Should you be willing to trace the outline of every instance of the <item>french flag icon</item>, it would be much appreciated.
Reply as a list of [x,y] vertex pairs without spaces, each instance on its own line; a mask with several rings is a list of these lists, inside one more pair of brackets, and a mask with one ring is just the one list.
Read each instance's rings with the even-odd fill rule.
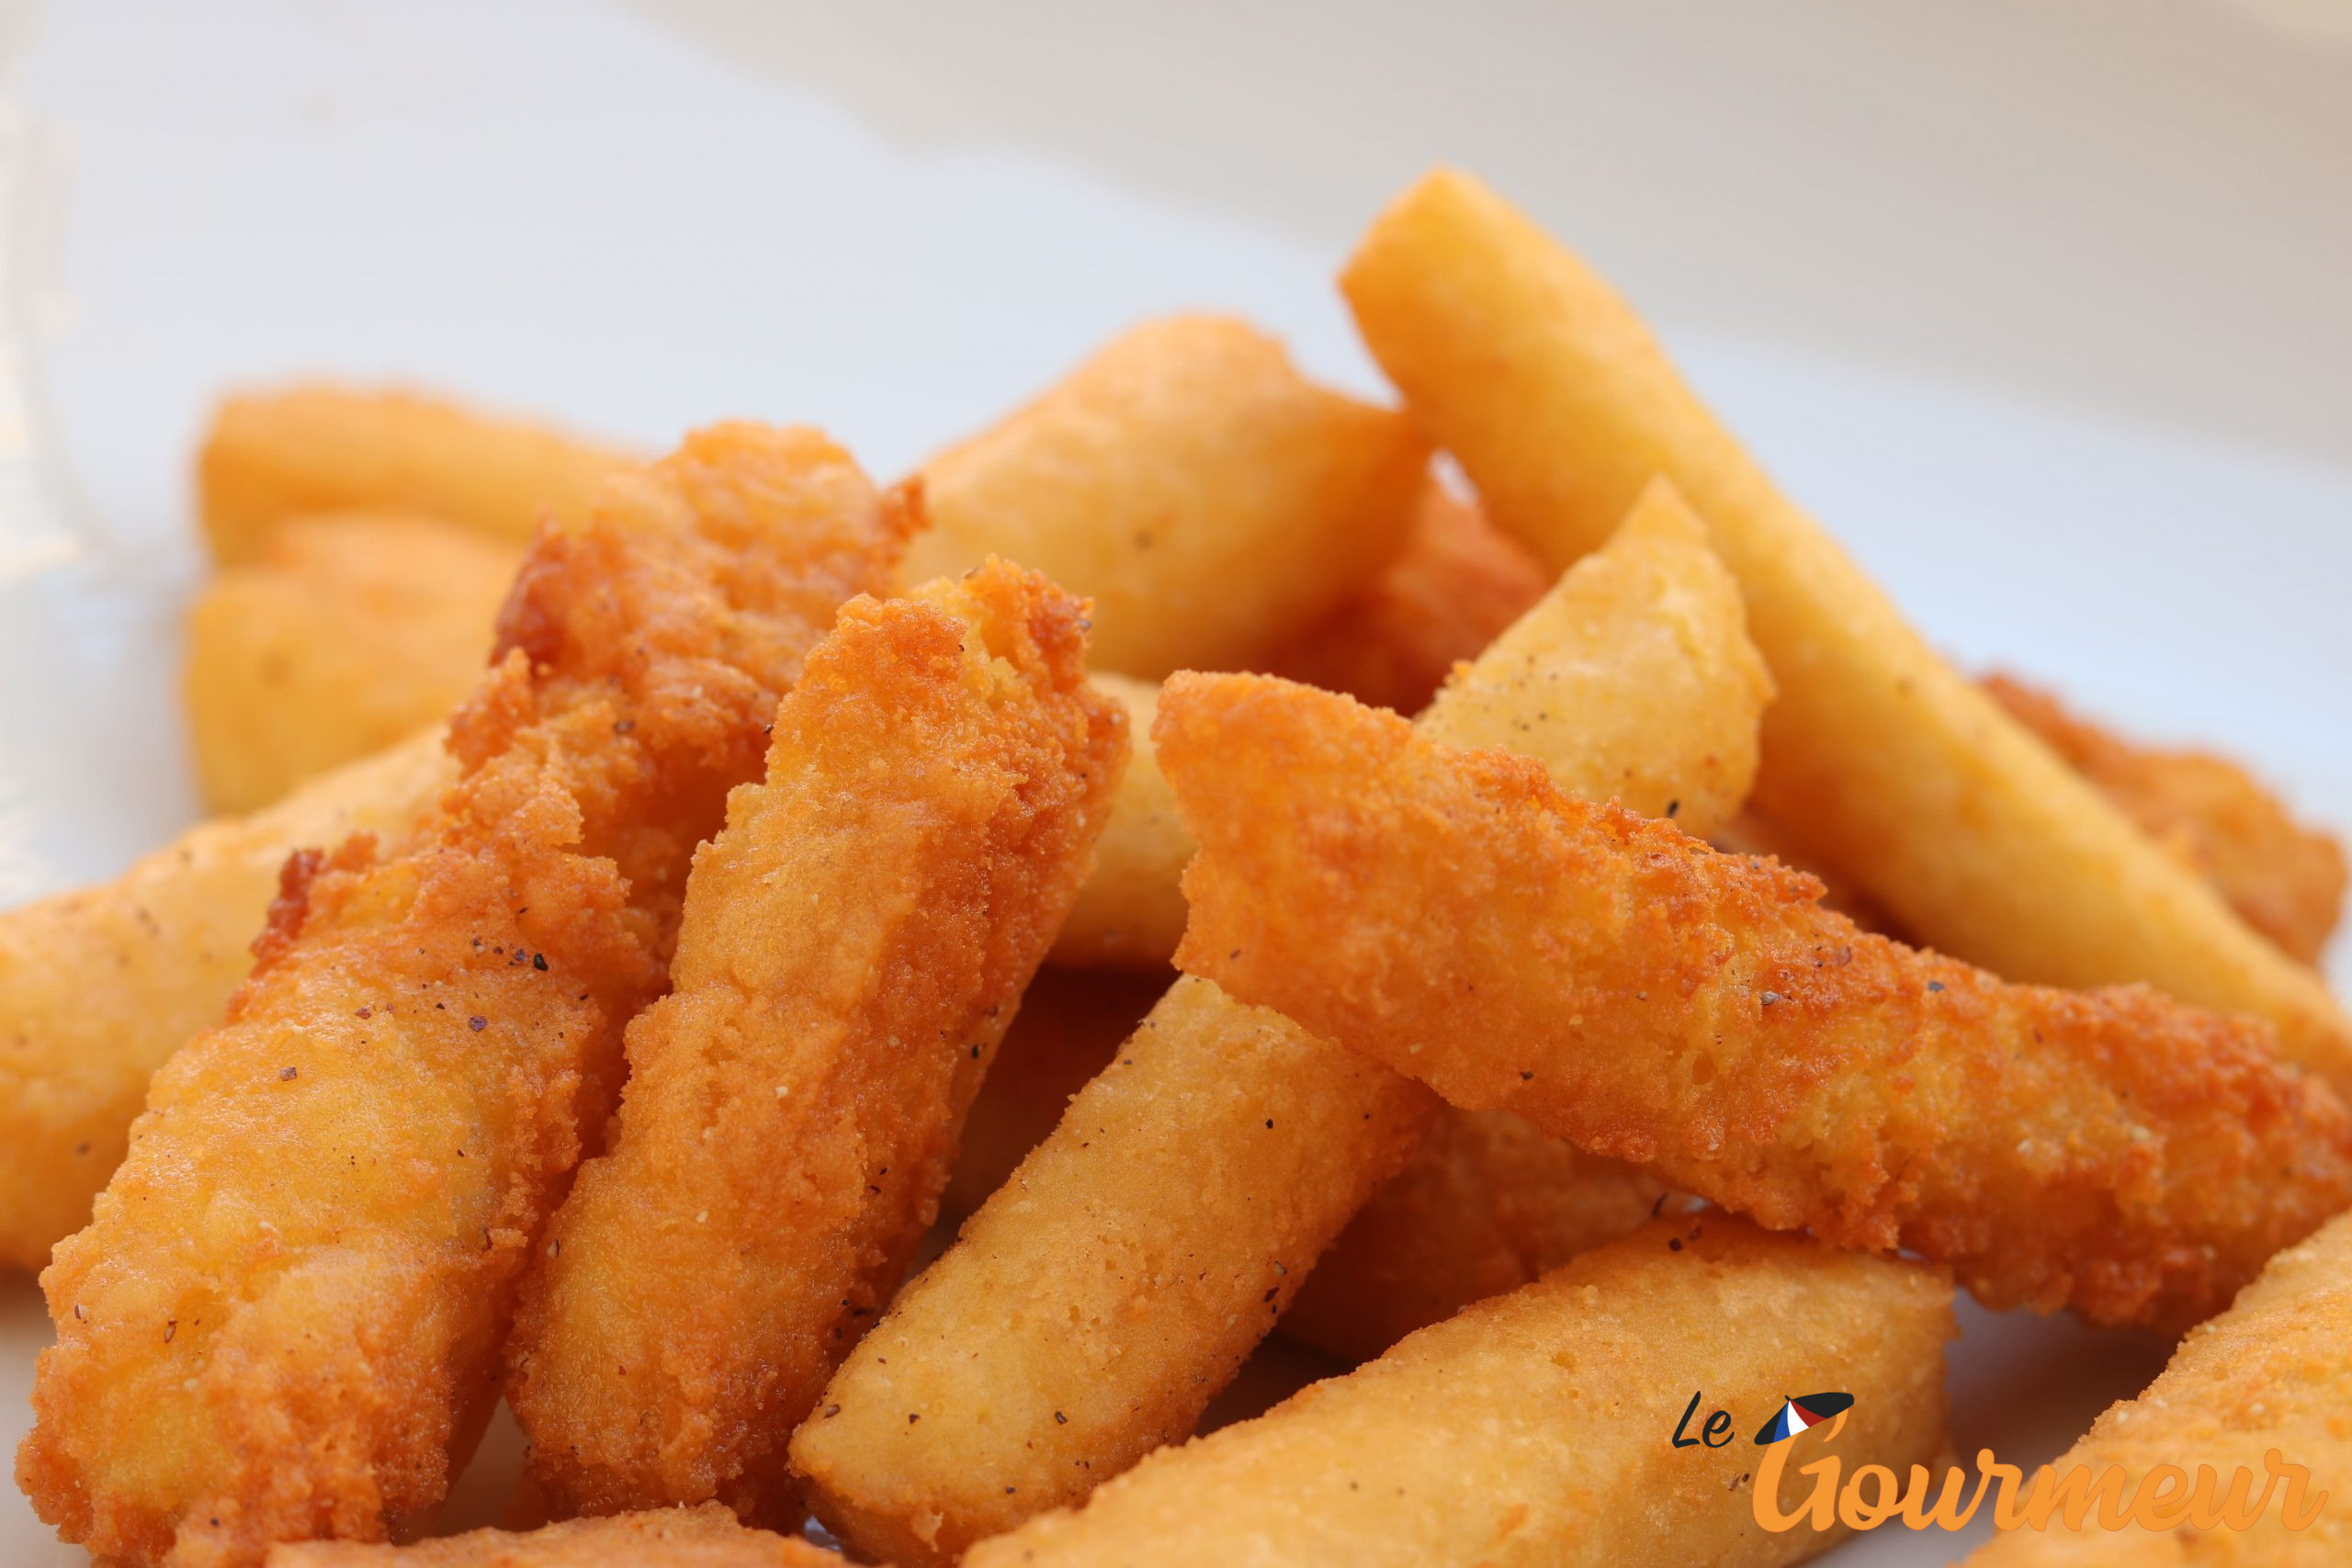
[[1786,1400],[1781,1409],[1756,1436],[1755,1442],[1760,1446],[1781,1441],[1850,1409],[1854,1403],[1853,1397],[1846,1393],[1826,1392]]

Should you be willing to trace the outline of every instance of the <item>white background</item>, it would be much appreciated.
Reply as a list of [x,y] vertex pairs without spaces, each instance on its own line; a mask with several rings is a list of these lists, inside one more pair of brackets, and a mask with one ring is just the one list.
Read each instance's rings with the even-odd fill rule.
[[[1282,332],[1317,373],[1376,389],[1328,279],[1383,197],[1439,158],[1484,173],[1624,284],[1734,425],[1956,657],[2029,671],[2152,736],[2208,740],[2246,756],[2313,815],[2352,827],[2352,9],[2338,0],[1725,6],[1238,4],[777,5],[124,3],[0,6],[9,73],[0,141],[0,901],[112,871],[193,813],[174,701],[176,607],[195,570],[186,488],[188,449],[220,387],[306,371],[412,379],[658,447],[689,424],[732,414],[825,423],[886,476],[990,418],[1140,313],[1193,305],[1238,310]],[[2155,1348],[1973,1313],[1955,1360],[1959,1444],[2038,1461],[2160,1362]],[[30,1283],[0,1282],[0,1428],[17,1423],[43,1321]],[[0,1499],[0,1559],[69,1562],[11,1495]],[[1838,1562],[1943,1561],[1949,1542],[1883,1535]]]

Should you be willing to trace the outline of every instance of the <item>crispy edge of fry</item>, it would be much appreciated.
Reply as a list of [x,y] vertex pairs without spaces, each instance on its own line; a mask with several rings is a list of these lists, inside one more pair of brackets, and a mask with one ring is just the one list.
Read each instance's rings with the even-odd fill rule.
[[1412,186],[1376,220],[1341,276],[1361,333],[1415,416],[1463,463],[1490,516],[1558,566],[1597,546],[1640,488],[1663,472],[1688,494],[1744,591],[1756,638],[1783,690],[1767,716],[1758,802],[1817,859],[1860,882],[1925,941],[2020,979],[2079,986],[2144,980],[2195,1004],[2269,1018],[2295,1059],[2352,1086],[2352,1023],[2316,976],[2260,939],[2213,893],[1936,654],[1840,547],[1778,490],[1689,389],[1634,310],[1578,260],[1474,178],[1442,169]]
[[573,525],[584,518],[603,479],[639,459],[539,425],[405,390],[307,382],[229,396],[217,408],[196,460],[199,518],[216,560],[227,565],[253,558],[274,528],[289,517],[355,509],[419,510],[524,546],[543,515]]
[[1117,701],[1127,712],[1133,748],[1110,817],[1096,848],[1095,864],[1055,941],[1049,961],[1065,966],[1165,975],[1186,919],[1180,877],[1194,849],[1147,739],[1157,712],[1158,684],[1099,671],[1091,677],[1098,691]]
[[0,1037],[15,1047],[0,1052],[0,1265],[35,1270],[47,1263],[52,1246],[89,1222],[91,1202],[120,1160],[152,1074],[190,1036],[213,1024],[253,965],[248,944],[262,927],[289,852],[334,845],[356,833],[397,833],[423,816],[455,774],[435,727],[382,752],[312,780],[263,812],[200,823],[109,882],[54,896],[0,914]]
[[377,751],[443,718],[479,682],[521,552],[477,531],[418,514],[345,513],[290,520],[265,539],[254,558],[223,570],[199,588],[187,611],[182,690],[199,784],[209,808],[216,814],[258,810],[304,780]]
[[723,1506],[713,1504],[554,1523],[528,1532],[483,1529],[399,1546],[381,1543],[317,1542],[278,1545],[267,1559],[267,1568],[842,1568],[842,1559],[801,1539],[746,1528]]
[[921,470],[935,527],[910,554],[909,578],[961,573],[992,552],[1043,571],[1096,604],[1093,665],[1151,680],[1182,667],[1244,668],[1324,615],[1388,563],[1404,545],[1429,446],[1401,413],[1326,389],[1299,375],[1279,343],[1234,318],[1189,314],[1148,321],[1122,333],[1038,398],[989,430],[933,457]]
[[[1424,1565],[1541,1562],[1630,1568],[1704,1561],[1738,1568],[1794,1562],[1842,1539],[1844,1530],[1770,1535],[1757,1529],[1747,1481],[1759,1457],[1747,1435],[1793,1390],[1837,1388],[1857,1397],[1842,1433],[1825,1427],[1792,1438],[1807,1464],[1826,1451],[1896,1471],[1934,1464],[1944,1438],[1943,1346],[1956,1335],[1949,1285],[1928,1267],[1832,1249],[1716,1213],[1657,1221],[1530,1284],[1415,1334],[1357,1371],[1314,1385],[1262,1416],[1158,1453],[1095,1492],[1084,1507],[1041,1516],[970,1552],[969,1568],[1138,1561],[1165,1564],[1306,1562]],[[1675,1449],[1666,1440],[1690,1389],[1731,1413],[1736,1434],[1730,1447]],[[1792,1458],[1781,1482],[1781,1505],[1792,1507],[1812,1483]]]

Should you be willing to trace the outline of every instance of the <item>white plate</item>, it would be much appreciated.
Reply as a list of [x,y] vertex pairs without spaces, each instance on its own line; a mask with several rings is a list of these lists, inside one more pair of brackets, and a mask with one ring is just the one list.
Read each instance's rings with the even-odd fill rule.
[[[1419,164],[1482,147],[1553,222],[1665,299],[1667,336],[1733,423],[1955,655],[2051,677],[2090,706],[2154,735],[2208,739],[2251,758],[2313,815],[2352,826],[2352,474],[2303,455],[2340,440],[2352,316],[2327,264],[2352,259],[2324,147],[2301,164],[2275,149],[2252,196],[2190,159],[2147,164],[2149,189],[2213,204],[2231,227],[2178,269],[2210,312],[2158,319],[2174,302],[2067,215],[1999,210],[1984,191],[2048,191],[2051,167],[2096,167],[2103,112],[2052,118],[2046,94],[2018,109],[2047,159],[1939,145],[1913,113],[1909,164],[1850,138],[1804,151],[1821,96],[1951,84],[1952,39],[1986,39],[1968,7],[1920,7],[1920,36],[1821,35],[1816,55],[1851,67],[1772,98],[1792,47],[1742,76],[1738,31],[1695,32],[1678,56],[1639,24],[1586,17],[1593,48],[1569,56],[1556,17],[1488,5],[1473,18],[1502,83],[1491,102],[1458,49],[1428,62],[1429,17],[1295,9],[1287,27],[1213,17],[1235,47],[1032,0],[1006,26],[958,30],[894,8],[679,6],[671,19],[591,5],[92,4],[0,31],[21,55],[0,139],[0,901],[111,872],[193,813],[174,695],[175,609],[195,570],[185,499],[187,451],[218,387],[309,369],[413,378],[659,446],[689,424],[729,414],[824,423],[885,475],[996,415],[1136,315],[1195,304],[1240,310],[1283,332],[1317,373],[1376,389],[1329,282],[1350,229]],[[2036,1462],[2161,1364],[2161,1346],[1970,1310],[1953,1363],[1957,1445]],[[1869,217],[1893,251],[1781,221],[1754,260],[1677,261],[1692,172],[1745,149],[1736,118],[1774,105],[1776,211]],[[2052,287],[2018,295],[2018,343],[1963,329],[1974,255],[2049,256]],[[29,1281],[0,1280],[0,1436],[14,1438],[45,1321]],[[2293,55],[2248,33],[2212,67],[2291,107],[2349,56]],[[1566,139],[1599,103],[1621,124],[1608,224],[1580,232],[1565,204],[1601,155]],[[0,1498],[0,1560],[72,1562],[12,1492]],[[1841,1552],[1839,1565],[1943,1562],[1953,1542],[1889,1531]],[[491,1518],[514,1453],[510,1431],[466,1483],[458,1515]],[[2086,39],[2082,25],[2052,44],[2066,61],[2130,56],[2136,31]],[[1273,64],[1328,41],[1364,83]],[[1883,268],[1924,233],[1951,254],[1942,273]],[[2240,229],[2269,213],[2290,258],[2270,267]],[[1903,307],[1858,325],[1840,299],[1873,294]],[[2335,0],[2270,0],[2325,30]],[[1687,1391],[1661,1391],[1661,1439]],[[2094,265],[2132,283],[2119,304]],[[1904,168],[1940,171],[1905,196]],[[1189,141],[1149,142],[1174,117]]]

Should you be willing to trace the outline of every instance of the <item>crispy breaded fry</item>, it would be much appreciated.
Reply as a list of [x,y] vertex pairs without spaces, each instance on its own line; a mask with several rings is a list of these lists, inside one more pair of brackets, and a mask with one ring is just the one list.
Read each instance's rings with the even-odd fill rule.
[[745,1528],[727,1507],[713,1504],[692,1508],[664,1509],[553,1524],[525,1533],[486,1529],[404,1547],[344,1542],[280,1545],[268,1557],[268,1568],[842,1568],[842,1559],[800,1539]]
[[1171,976],[1062,969],[1042,968],[1024,994],[964,1126],[950,1179],[940,1202],[943,1217],[958,1220],[975,1212],[1059,1122],[1071,1098],[1105,1068],[1165,990]]
[[1180,875],[1193,849],[1147,739],[1157,711],[1157,685],[1103,671],[1092,676],[1096,688],[1126,708],[1133,750],[1098,848],[1095,864],[1056,939],[1050,959],[1060,965],[1165,975],[1186,919]]
[[1429,447],[1399,414],[1326,389],[1299,377],[1279,343],[1228,317],[1177,316],[1130,328],[1035,400],[989,431],[935,456],[921,471],[934,529],[910,552],[909,578],[963,572],[992,552],[1041,570],[1095,603],[1094,665],[1152,680],[1180,667],[1244,668],[1329,612],[1401,549]]
[[2246,922],[2296,959],[2316,963],[2338,920],[2347,877],[2344,849],[2331,834],[2299,823],[2284,805],[2236,763],[2207,751],[2162,750],[2133,743],[2071,713],[2053,695],[1996,672],[1981,682],[1996,702],[2055,750],[2143,829],[2207,878]]
[[[846,1361],[791,1450],[820,1516],[862,1551],[907,1562],[935,1562],[1045,1508],[1076,1501],[1161,1443],[1183,1437],[1288,1303],[1317,1256],[1403,1156],[1432,1109],[1419,1088],[1265,1010],[1243,1007],[1212,987],[1180,983],[998,1193],[966,1225],[958,1244],[915,1281]],[[1657,755],[1701,760],[1706,778],[1687,792],[1698,816],[1736,804],[1768,682],[1744,633],[1737,591],[1668,491],[1658,491],[1604,551],[1577,569],[1441,696],[1425,723],[1485,727],[1518,701],[1528,726],[1512,739],[1582,787],[1616,787]],[[1621,698],[1628,691],[1672,693],[1675,698],[1637,712]]]
[[1727,853],[1754,857],[1773,857],[1792,869],[1809,874],[1823,883],[1823,906],[1849,917],[1863,929],[1904,940],[1905,935],[1893,916],[1875,898],[1838,873],[1806,862],[1804,853],[1774,822],[1751,807],[1703,835],[1715,848]]
[[1476,506],[1451,494],[1436,479],[1426,479],[1403,552],[1321,624],[1269,658],[1268,671],[1344,693],[1409,716],[1426,705],[1456,662],[1472,660],[1542,596],[1553,578],[1518,541],[1495,527]]
[[1416,415],[1469,474],[1489,515],[1558,568],[1599,545],[1639,489],[1663,472],[1689,497],[1744,591],[1757,640],[1783,691],[1767,716],[1757,802],[1817,861],[1853,877],[1925,941],[2015,978],[2078,986],[2144,980],[2189,1003],[2271,1019],[2289,1054],[2352,1087],[2352,1024],[2314,974],[2282,955],[1934,651],[1829,536],[1782,494],[1685,386],[1644,324],[1600,278],[1473,178],[1441,171],[1413,187],[1376,221],[1341,279],[1363,337]]
[[1458,1106],[1510,1109],[1591,1152],[1647,1164],[1672,1183],[1780,1229],[1803,1225],[1842,1247],[1908,1247],[1953,1269],[1988,1304],[2073,1305],[2097,1321],[2179,1328],[2220,1309],[2267,1258],[2352,1201],[2352,1118],[2324,1082],[2277,1062],[2267,1025],[2199,1011],[2140,987],[2078,992],[2012,985],[1956,961],[1871,935],[1818,905],[1819,883],[1771,863],[1720,854],[1672,827],[1569,798],[1528,761],[1433,745],[1391,714],[1271,677],[1186,675],[1168,682],[1157,733],[1163,765],[1202,847],[1185,878],[1192,913],[1179,964],[1424,1080]]
[[[1950,1287],[1932,1269],[1767,1234],[1727,1215],[1662,1220],[1521,1289],[1416,1334],[1357,1371],[1313,1385],[1262,1416],[1156,1455],[1096,1492],[1083,1509],[1046,1515],[970,1552],[968,1568],[1142,1562],[1243,1568],[1315,1562],[1419,1568],[1641,1568],[1652,1564],[1761,1568],[1814,1556],[1846,1532],[1758,1529],[1747,1482],[1761,1454],[1747,1435],[1792,1392],[1836,1388],[1856,1398],[1843,1426],[1797,1435],[1781,1488],[1792,1506],[1813,1484],[1798,1470],[1826,1452],[1904,1472],[1933,1461],[1944,1433],[1943,1347],[1954,1335]],[[1730,1446],[1674,1448],[1668,1439],[1691,1390],[1735,1418]]]
[[1366,1202],[1319,1261],[1278,1325],[1283,1334],[1349,1361],[1369,1360],[1415,1330],[1443,1321],[1473,1303],[1505,1293],[1634,1228],[1658,1213],[1669,1186],[1641,1168],[1586,1153],[1506,1111],[1473,1112],[1448,1107],[1437,1116],[1402,1169]]
[[[2046,1531],[2022,1528],[2006,1532],[1971,1554],[1967,1568],[2059,1568],[2064,1565],[2236,1564],[2247,1568],[2334,1568],[2352,1558],[2352,1217],[2342,1217],[2276,1257],[2228,1311],[2188,1334],[2161,1374],[2138,1398],[2116,1403],[2053,1467],[2062,1474],[2078,1465],[2123,1468],[2130,1491],[2159,1467],[2177,1467],[2185,1517],[2176,1529],[2106,1530],[2088,1518],[2078,1530],[2053,1517]],[[2306,1468],[2310,1479],[2299,1497],[2274,1476],[2266,1456]],[[2220,1519],[2211,1505],[2230,1503],[2233,1472],[2242,1466],[2252,1481]],[[2285,1516],[2308,1514],[2325,1494],[2325,1503],[2296,1530]]]
[[349,510],[419,511],[523,546],[545,515],[573,524],[584,517],[602,480],[637,459],[532,423],[494,416],[416,394],[314,383],[229,397],[220,404],[198,457],[197,480],[201,522],[216,559],[227,565],[254,558],[269,534],[288,518]]
[[600,1131],[618,1079],[620,1026],[657,992],[691,849],[719,820],[727,788],[754,771],[774,702],[841,597],[885,579],[909,519],[881,503],[844,454],[814,434],[732,426],[702,433],[654,468],[616,477],[579,534],[542,532],[500,621],[500,660],[449,729],[460,777],[414,829],[291,860],[249,978],[219,1027],[198,1035],[157,1074],[125,1159],[85,1230],[60,1244],[44,1280],[60,1342],[43,1356],[17,1474],[43,1517],[99,1554],[194,1567],[256,1563],[271,1542],[323,1536],[377,1540],[438,1502],[493,1404],[515,1280],[581,1150]]
[[190,1036],[220,1021],[225,1003],[253,966],[248,944],[262,927],[289,852],[334,844],[355,834],[398,832],[422,815],[455,774],[436,729],[315,780],[258,814],[200,824],[110,881],[0,913],[0,1266],[39,1269],[56,1243],[88,1222],[92,1201],[119,1162],[151,1076]]
[[530,1473],[560,1510],[598,1512],[718,1498],[751,1519],[797,1520],[783,1448],[866,1317],[889,1299],[936,1209],[962,1123],[997,1044],[1085,873],[1125,754],[1125,713],[1085,683],[1083,605],[1038,575],[995,560],[957,582],[935,581],[905,601],[853,603],[776,715],[765,784],[741,791],[696,868],[670,996],[629,1028],[630,1080],[609,1153],[586,1164],[526,1290],[513,1344],[511,1402],[533,1445]]
[[293,520],[267,535],[250,561],[226,569],[200,589],[188,613],[183,688],[198,774],[208,806],[216,812],[246,812],[271,803],[299,783],[437,724],[481,679],[497,615],[521,552],[474,530],[420,515],[348,513]]

